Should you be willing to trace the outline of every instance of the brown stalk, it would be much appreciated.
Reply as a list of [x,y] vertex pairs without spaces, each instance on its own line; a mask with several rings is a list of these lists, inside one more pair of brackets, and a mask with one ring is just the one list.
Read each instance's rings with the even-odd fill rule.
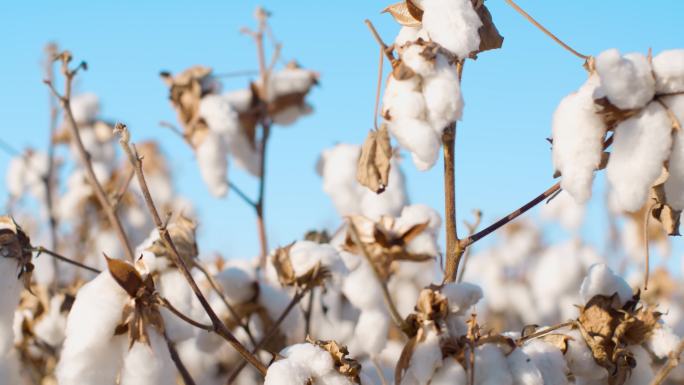
[[519,6],[512,0],[504,0],[527,20],[539,29],[545,34],[568,51],[579,58],[585,60],[589,59],[589,56],[580,53],[561,40],[541,24],[538,22],[524,10]]
[[169,339],[168,335],[164,331],[163,336],[166,342],[170,355],[171,359],[176,367],[185,385],[195,385],[195,382],[191,375],[182,361],[179,355],[174,342]]
[[115,128],[115,132],[119,134],[120,138],[119,142],[135,171],[137,179],[144,197],[145,202],[157,228],[160,236],[170,250],[172,259],[177,267],[191,287],[195,295],[211,320],[213,331],[232,345],[235,350],[259,371],[263,375],[265,375],[267,368],[260,360],[246,349],[237,339],[220,319],[211,307],[209,303],[192,276],[188,267],[184,260],[179,254],[175,245],[167,229],[165,224],[161,219],[152,198],[145,179],[142,167],[142,160],[139,156],[135,155],[129,144],[129,133],[126,127],[118,122]]
[[643,233],[644,239],[644,247],[645,257],[644,261],[645,265],[644,282],[644,291],[648,290],[649,277],[650,273],[650,261],[649,238],[649,221],[652,213],[654,209],[658,204],[658,202],[654,202],[648,208],[645,213]]
[[84,63],[72,70],[68,67],[69,60],[64,56],[62,59],[62,73],[65,78],[65,89],[62,96],[55,88],[52,80],[46,78],[44,81],[60,104],[65,114],[72,139],[77,151],[81,165],[85,169],[87,179],[94,191],[97,199],[111,224],[121,244],[128,259],[132,261],[135,260],[131,246],[127,236],[113,206],[109,200],[102,186],[97,179],[91,162],[90,155],[87,151],[81,139],[79,129],[75,120],[70,104],[72,86],[73,80],[79,69],[85,67]]
[[[45,196],[46,210],[48,214],[50,241],[50,247],[53,251],[58,249],[57,224],[57,219],[54,213],[53,204],[53,194],[52,187],[54,175],[55,144],[53,138],[57,130],[58,108],[57,101],[51,93],[49,94],[50,118],[49,128],[50,132],[47,152],[48,158],[48,166],[46,174],[43,178],[43,182],[45,187]],[[45,61],[44,65],[45,71],[45,77],[49,82],[54,82],[54,75],[53,62],[58,50],[57,44],[50,43],[45,46]],[[53,268],[55,273],[55,277],[59,277],[59,268],[56,258],[53,262]],[[54,279],[53,285],[57,285],[58,280]]]
[[213,331],[213,326],[208,324],[203,324],[197,321],[196,321],[185,315],[179,310],[172,305],[166,298],[160,296],[158,299],[161,305],[182,320],[187,323],[200,329],[208,331]]
[[659,385],[665,382],[665,381],[671,372],[673,370],[679,365],[681,356],[684,351],[684,338],[679,344],[676,349],[669,354],[669,357],[666,363],[659,371],[649,385]]
[[32,252],[36,252],[39,254],[43,253],[49,255],[53,257],[55,261],[61,261],[78,267],[92,272],[98,274],[102,272],[95,268],[86,265],[71,259],[60,254],[56,252],[40,246],[35,248],[31,249]]
[[570,321],[562,323],[556,325],[545,328],[543,330],[535,332],[520,338],[516,342],[517,345],[520,346],[525,342],[529,340],[543,336],[551,332],[562,328],[571,326],[575,324],[575,321]]
[[373,36],[376,41],[381,47],[383,52],[389,61],[392,63],[395,59],[392,52],[392,47],[386,45],[370,20],[367,19],[363,21],[366,24]]

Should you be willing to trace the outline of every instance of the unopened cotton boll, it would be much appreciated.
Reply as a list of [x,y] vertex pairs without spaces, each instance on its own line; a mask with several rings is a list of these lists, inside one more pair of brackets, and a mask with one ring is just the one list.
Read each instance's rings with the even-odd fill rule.
[[617,49],[611,49],[603,52],[596,57],[595,64],[596,70],[601,80],[601,89],[612,104],[621,109],[631,109],[644,107],[655,96],[655,81],[652,74],[652,70],[647,57],[639,53],[633,53],[622,56]]
[[513,379],[507,363],[506,358],[502,351],[495,344],[485,344],[475,349],[475,360],[474,364],[475,368],[475,385],[513,385]]
[[[664,189],[668,204],[675,210],[684,210],[684,134],[683,130],[676,130],[672,133],[673,141],[672,149],[668,163],[669,176],[664,185]],[[665,98],[664,102],[673,113],[681,125],[684,125],[684,95],[678,95]]]
[[123,355],[127,342],[125,336],[114,336],[115,327],[121,322],[123,307],[129,299],[128,295],[114,280],[109,272],[102,272],[94,279],[86,284],[78,291],[72,308],[67,319],[66,332],[66,337],[56,371],[56,375],[60,385],[97,385],[114,383],[118,372],[123,362]]
[[602,143],[606,130],[605,124],[597,112],[592,95],[599,85],[599,80],[597,76],[592,76],[587,81],[578,91],[567,96],[561,101],[553,115],[552,132],[553,147],[552,152],[554,168],[562,173],[561,186],[579,203],[585,203],[591,196],[591,188],[594,172],[600,164],[603,150]]
[[227,148],[222,138],[216,133],[209,131],[201,143],[196,149],[196,155],[200,170],[201,175],[211,194],[217,197],[221,197],[225,196],[229,188],[227,178],[228,167],[227,154]]
[[432,40],[462,59],[467,57],[473,52],[479,49],[480,42],[480,38],[478,30],[482,26],[482,22],[474,9],[470,0],[423,0],[422,5],[424,11],[422,21],[422,25]]
[[402,119],[392,122],[388,127],[401,146],[405,148],[411,152],[414,163],[419,170],[424,171],[432,167],[437,160],[441,144],[441,138],[433,131],[431,126],[427,122],[417,119]]
[[653,58],[652,63],[656,84],[656,93],[672,93],[684,91],[684,49],[673,49],[661,52]]
[[566,376],[567,366],[562,353],[559,349],[554,346],[539,340],[533,340],[525,344],[522,349],[531,359],[542,375],[545,385],[564,385],[568,383]]
[[672,145],[672,123],[665,109],[657,103],[653,102],[637,115],[620,123],[615,130],[612,152],[606,169],[608,180],[612,188],[612,193],[616,196],[618,205],[622,210],[633,212],[637,210],[645,203],[648,196],[649,189],[661,174],[664,162],[668,159]]
[[482,290],[479,286],[465,282],[459,283],[447,283],[442,289],[442,293],[447,297],[449,305],[449,310],[459,315],[463,315],[482,298],[483,294]]
[[543,378],[541,373],[532,360],[522,349],[516,348],[506,358],[513,381],[512,385],[544,385]]
[[120,385],[161,385],[172,384],[176,382],[176,367],[171,359],[169,351],[163,337],[155,330],[148,328],[149,342],[149,346],[144,343],[136,342],[126,355],[120,381]]
[[631,288],[627,282],[621,277],[617,275],[606,265],[601,263],[593,265],[589,270],[580,287],[580,295],[585,304],[592,298],[597,295],[610,296],[617,293],[621,303],[624,304],[632,298],[633,293]]

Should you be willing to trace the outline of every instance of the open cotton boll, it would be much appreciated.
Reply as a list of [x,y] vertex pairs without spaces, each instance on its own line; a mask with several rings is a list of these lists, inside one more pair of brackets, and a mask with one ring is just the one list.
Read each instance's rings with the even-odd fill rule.
[[401,146],[411,152],[414,163],[419,170],[424,171],[432,167],[437,160],[441,144],[441,138],[434,132],[429,124],[422,120],[416,119],[398,119],[389,125],[390,130]]
[[367,310],[383,306],[381,288],[370,265],[366,261],[362,261],[361,265],[347,276],[344,281],[342,288],[343,293],[354,306],[360,309]]
[[419,44],[411,44],[400,50],[400,57],[403,63],[409,67],[415,73],[423,77],[429,76],[433,74],[435,70],[435,63],[429,60],[422,54],[426,47]]
[[632,288],[629,285],[623,278],[615,274],[607,265],[602,263],[591,266],[586,276],[582,282],[580,289],[580,295],[585,304],[593,297],[597,295],[610,296],[617,293],[621,303],[624,304],[632,298],[633,294]]
[[463,315],[482,298],[483,294],[482,290],[479,286],[465,282],[459,283],[449,283],[444,286],[441,291],[446,297],[448,300],[449,306],[449,310],[459,315]]
[[436,70],[433,75],[425,78],[422,87],[422,91],[427,109],[429,121],[436,132],[441,135],[445,127],[461,118],[464,105],[460,87],[460,82],[457,71],[455,66],[449,64],[446,59],[442,55],[438,55],[436,59]]
[[[196,297],[182,274],[177,270],[168,270],[160,274],[157,281],[157,286],[158,292],[172,304],[177,309],[182,313],[188,316],[195,318],[194,312],[194,301]],[[179,318],[166,308],[162,308],[160,311],[163,319],[166,332],[170,340],[175,342],[191,338],[195,333],[196,329]]]
[[655,328],[649,338],[646,342],[647,346],[657,357],[662,359],[667,358],[669,354],[677,349],[680,339],[672,330],[671,328],[664,324],[660,324],[659,327]]
[[[668,163],[669,176],[664,185],[664,189],[668,204],[675,210],[680,210],[684,209],[684,134],[681,130],[677,130],[672,133],[673,139],[673,143],[670,157]],[[664,98],[664,102],[674,114],[680,125],[684,125],[684,95],[678,95]]]
[[442,221],[438,212],[432,208],[424,204],[413,204],[403,207],[403,208],[399,217],[396,222],[397,227],[407,229],[417,224],[428,223],[428,231],[438,235],[440,230]]
[[309,115],[313,112],[313,108],[308,104],[304,103],[305,104],[289,106],[278,112],[272,117],[273,123],[282,126],[287,126],[291,125],[297,121],[301,116]]
[[598,365],[593,357],[593,354],[587,345],[581,332],[577,329],[561,332],[571,338],[567,340],[567,349],[565,353],[565,359],[569,369],[575,376],[579,376],[588,379],[600,379],[607,378],[609,373],[606,369]]
[[13,325],[15,310],[19,303],[21,293],[23,289],[23,283],[17,278],[18,268],[17,261],[13,258],[8,258],[0,257],[0,294],[0,332],[0,358],[12,348],[14,338]]
[[416,41],[421,37],[424,41],[429,39],[427,33],[424,29],[420,28],[413,27],[403,26],[396,37],[394,42],[395,46],[400,47],[407,43]]
[[661,93],[672,93],[684,91],[684,49],[666,50],[661,52],[653,58],[652,63],[653,71],[655,75],[656,88],[656,92]]
[[332,273],[342,273],[346,269],[335,248],[328,244],[321,244],[311,241],[297,241],[290,249],[289,254],[290,260],[296,276],[304,276],[317,265],[328,268]]
[[256,295],[255,278],[251,273],[244,269],[232,266],[223,270],[215,275],[216,281],[221,285],[224,294],[227,300],[231,305],[243,303],[247,302]]
[[360,214],[372,220],[378,220],[382,215],[396,217],[407,203],[408,199],[407,197],[404,176],[399,166],[399,162],[393,158],[391,162],[388,184],[383,193],[379,194],[359,185],[357,181],[353,180],[354,185],[358,186],[362,193],[360,209]]
[[221,197],[225,196],[229,188],[227,179],[228,165],[226,145],[219,134],[209,131],[201,143],[195,151],[201,175],[211,194],[217,197]]
[[132,348],[126,353],[123,369],[121,373],[120,385],[163,385],[176,383],[176,367],[171,359],[169,351],[163,337],[155,330],[148,329],[150,346],[139,342],[134,344]]
[[61,307],[64,300],[64,296],[59,295],[51,298],[49,304],[49,308],[46,315],[41,318],[34,324],[33,331],[36,337],[53,347],[59,347],[65,337],[66,321],[66,316],[61,311]]
[[422,21],[423,28],[426,30],[432,40],[448,50],[452,53],[460,58],[466,58],[473,52],[479,49],[480,41],[478,30],[482,26],[482,22],[474,9],[470,0],[424,0],[422,3],[424,11]]
[[427,326],[422,329],[425,333],[424,339],[416,344],[407,369],[405,376],[416,380],[417,384],[426,385],[432,377],[436,369],[442,365],[442,354],[439,340],[439,336],[432,326]]
[[211,94],[204,97],[200,100],[199,115],[206,123],[210,130],[220,134],[229,136],[239,134],[240,126],[237,113],[233,108],[230,101],[220,95]]
[[387,81],[383,96],[382,105],[382,112],[383,116],[389,115],[391,119],[404,118],[422,118],[425,114],[425,102],[419,88],[420,80],[418,76],[414,76],[408,79],[402,80],[397,80],[394,76],[390,76]]
[[341,216],[344,216],[357,214],[361,211],[358,196],[358,185],[356,181],[356,168],[360,153],[360,146],[342,143],[323,151],[318,163],[318,170],[323,179],[323,191],[330,196],[336,209]]
[[442,366],[435,373],[430,382],[431,385],[467,385],[466,373],[463,367],[458,361],[451,357],[448,357],[443,360]]
[[631,372],[624,384],[625,385],[637,385],[650,384],[653,379],[655,374],[651,366],[651,358],[648,352],[640,346],[634,345],[627,348],[633,353],[636,364],[636,367],[632,368]]
[[552,130],[552,153],[554,168],[562,173],[561,185],[563,189],[569,192],[578,203],[585,203],[591,196],[591,188],[594,172],[600,164],[603,150],[602,144],[606,129],[604,122],[597,113],[592,95],[599,86],[600,81],[597,76],[591,76],[587,81],[578,91],[567,96],[560,102],[553,115]]
[[506,357],[500,349],[495,344],[485,344],[475,349],[475,371],[474,375],[475,379],[475,385],[513,385],[513,379],[507,363]]
[[302,343],[293,345],[287,347],[279,353],[292,363],[306,367],[309,376],[322,376],[332,370],[334,365],[332,357],[328,352],[319,347],[309,343]]
[[595,61],[595,68],[601,80],[601,89],[612,104],[621,109],[631,109],[644,107],[655,96],[655,81],[652,74],[652,70],[647,57],[639,53],[632,53],[621,56],[617,49],[609,49],[598,55]]
[[279,96],[295,93],[300,93],[307,92],[312,85],[316,82],[316,78],[313,72],[300,68],[286,68],[272,74],[269,79],[269,85],[267,93],[270,100],[274,99]]
[[369,356],[374,357],[380,353],[387,343],[390,320],[382,309],[371,309],[362,311],[355,328],[355,337],[357,341],[356,346]]
[[531,359],[522,349],[516,348],[506,358],[511,375],[513,380],[512,385],[544,385],[542,374]]
[[306,385],[309,381],[309,375],[306,367],[301,365],[296,364],[289,360],[286,359],[282,360],[278,360],[269,366],[264,381],[264,385]]
[[562,353],[559,349],[554,346],[539,340],[532,340],[524,345],[522,349],[530,358],[542,375],[544,381],[544,385],[563,385],[568,383],[566,376],[567,366]]
[[102,272],[94,279],[86,284],[78,291],[72,308],[67,319],[66,336],[58,365],[56,369],[56,376],[60,385],[97,385],[114,383],[123,362],[123,354],[126,349],[126,336],[114,336],[114,330],[121,321],[123,307],[129,299],[128,295],[114,280],[109,272]]
[[99,113],[100,107],[99,99],[97,95],[93,93],[85,93],[72,96],[70,101],[70,105],[73,116],[78,125],[90,123],[95,120]]
[[[269,317],[274,320],[279,318],[290,302],[290,298],[287,293],[277,289],[268,284],[260,283],[259,288],[259,298],[261,303],[267,310]],[[280,330],[291,340],[300,340],[304,338],[302,324],[302,317],[301,312],[290,312],[280,326]]]
[[47,172],[49,160],[46,154],[42,152],[33,152],[33,151],[22,156],[15,157],[10,160],[6,173],[6,187],[11,197],[18,198],[28,191],[37,199],[43,200],[45,196],[45,189],[43,179]]
[[550,247],[539,257],[530,274],[530,284],[533,292],[538,303],[538,310],[544,313],[556,313],[558,304],[557,298],[563,297],[566,293],[575,293],[583,277],[584,272],[580,262],[576,256],[577,250],[577,246],[572,240],[564,243]]
[[617,126],[615,130],[612,152],[606,169],[608,180],[617,199],[617,203],[622,210],[633,212],[639,209],[646,201],[649,189],[661,174],[664,162],[668,159],[672,145],[672,123],[665,109],[656,102],[650,104],[636,116],[624,121]]

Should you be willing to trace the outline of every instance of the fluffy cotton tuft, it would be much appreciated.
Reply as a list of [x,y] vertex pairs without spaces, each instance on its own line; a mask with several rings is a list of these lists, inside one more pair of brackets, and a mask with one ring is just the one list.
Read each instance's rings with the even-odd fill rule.
[[290,249],[289,254],[290,260],[296,276],[304,276],[311,270],[318,265],[326,268],[335,273],[342,273],[346,270],[342,261],[336,249],[328,244],[321,244],[311,241],[296,241]]
[[570,372],[577,376],[587,379],[602,379],[608,377],[608,371],[604,368],[598,365],[593,357],[593,354],[587,345],[584,338],[579,330],[574,329],[563,333],[571,339],[567,339],[567,350],[565,353],[565,358]]
[[523,350],[518,348],[509,354],[506,359],[513,379],[513,385],[544,385],[542,374],[528,355]]
[[15,310],[19,302],[21,292],[23,288],[22,282],[17,277],[18,267],[16,259],[10,258],[6,258],[0,257],[0,294],[0,332],[0,359],[12,348],[14,338],[13,325]]
[[427,384],[432,377],[436,369],[442,365],[442,355],[439,341],[439,337],[436,331],[429,327],[424,327],[425,334],[424,339],[415,346],[408,368],[405,374],[405,378],[415,380],[419,385]]
[[93,93],[84,93],[76,95],[71,98],[70,105],[73,116],[77,124],[81,125],[93,123],[99,113],[100,107],[99,99],[97,95]]
[[[668,165],[669,176],[664,185],[664,189],[668,204],[675,210],[684,210],[684,134],[683,130],[678,130],[672,133],[673,139],[673,143]],[[678,95],[665,98],[664,102],[674,114],[680,125],[684,126],[684,95]]]
[[460,58],[465,58],[478,49],[480,44],[480,39],[478,31],[482,24],[482,22],[474,9],[470,0],[425,0],[421,3],[424,10],[422,21],[423,27],[431,39],[445,48]]
[[483,294],[482,290],[479,286],[469,283],[464,282],[462,283],[450,283],[445,285],[442,289],[442,293],[447,297],[449,305],[450,311],[455,313],[458,315],[463,315],[482,298]]
[[171,359],[169,351],[163,337],[155,330],[148,329],[150,346],[143,343],[135,343],[131,349],[126,355],[120,381],[120,385],[159,385],[174,384],[176,381],[176,367]]
[[530,358],[542,375],[545,385],[563,385],[568,383],[566,376],[567,366],[562,353],[559,349],[552,345],[546,343],[540,340],[532,340],[525,345],[522,349]]
[[196,155],[202,177],[212,195],[216,197],[221,197],[225,196],[229,188],[227,178],[228,167],[227,152],[227,147],[221,136],[215,132],[209,131],[206,136],[196,150]]
[[486,344],[475,348],[475,385],[513,385],[513,379],[507,363],[506,358],[502,351],[495,344]]
[[607,176],[618,206],[621,210],[633,212],[639,209],[645,203],[648,196],[649,189],[661,174],[664,162],[668,159],[672,145],[672,123],[665,109],[656,102],[650,104],[638,115],[622,122],[616,127],[614,136],[613,147],[607,167]]
[[461,92],[460,85],[456,68],[448,63],[444,57],[440,55],[436,61],[436,68],[434,75],[426,77],[424,80],[422,90],[428,114],[429,121],[434,130],[440,135],[448,125],[460,119],[462,115],[464,104]]
[[596,57],[595,64],[596,70],[601,80],[601,88],[610,102],[620,109],[631,109],[644,107],[655,96],[655,81],[652,74],[652,70],[647,57],[639,53],[632,53],[621,56],[617,49],[611,49],[603,52]]
[[357,345],[365,353],[373,357],[379,354],[386,345],[390,323],[390,320],[383,310],[376,309],[362,311],[355,328],[355,336],[357,341]]
[[578,91],[567,96],[562,100],[553,115],[552,133],[553,143],[552,151],[554,167],[562,174],[561,185],[578,203],[585,203],[591,196],[591,188],[594,172],[600,164],[602,153],[602,144],[606,129],[602,119],[597,113],[592,95],[599,85],[599,79],[593,75]]
[[628,283],[621,277],[617,275],[605,264],[601,263],[591,266],[586,277],[583,281],[580,288],[580,295],[585,304],[593,297],[597,295],[610,296],[617,293],[622,305],[630,300],[633,294],[632,290]]
[[451,357],[448,357],[443,360],[442,366],[435,373],[430,382],[431,385],[467,385],[466,373],[463,367],[458,361]]
[[652,61],[653,71],[655,75],[656,85],[656,91],[659,93],[672,93],[684,91],[684,49],[665,50],[655,56]]
[[422,120],[416,119],[401,119],[392,122],[389,126],[390,131],[395,137],[401,146],[410,151],[415,165],[419,170],[424,171],[432,167],[437,160],[441,146],[441,139],[428,123]]

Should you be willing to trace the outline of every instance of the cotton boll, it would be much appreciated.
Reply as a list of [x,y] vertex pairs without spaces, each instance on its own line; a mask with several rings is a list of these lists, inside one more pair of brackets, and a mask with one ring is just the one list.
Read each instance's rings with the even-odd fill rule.
[[230,266],[216,274],[215,278],[222,288],[227,300],[232,304],[239,304],[247,302],[256,295],[255,287],[254,285],[256,281],[253,272],[236,266]]
[[[673,144],[668,166],[669,176],[664,185],[664,189],[668,204],[675,210],[680,210],[684,209],[684,134],[681,129],[673,132]],[[674,114],[680,125],[684,125],[684,95],[678,95],[665,98],[664,102]]]
[[441,138],[434,132],[429,124],[424,121],[416,119],[402,119],[392,122],[388,127],[401,146],[412,152],[414,163],[419,170],[424,171],[432,167],[437,160],[441,146]]
[[0,257],[0,294],[0,324],[0,358],[12,348],[14,338],[13,325],[15,310],[19,303],[20,295],[23,289],[23,285],[21,281],[17,279],[18,267],[17,261],[12,258],[4,258]]
[[288,126],[293,124],[302,116],[310,114],[313,110],[311,106],[307,104],[297,105],[290,106],[278,112],[272,117],[273,123],[282,126]]
[[649,189],[661,174],[663,163],[668,159],[672,143],[672,123],[665,110],[657,103],[650,103],[640,114],[621,123],[616,128],[611,155],[607,167],[607,176],[621,210],[633,212],[639,209],[646,201]]
[[269,85],[267,93],[270,100],[272,100],[279,96],[295,93],[305,93],[316,83],[316,77],[313,72],[300,68],[284,68],[286,69],[273,73],[269,79]]
[[437,69],[433,75],[425,78],[423,84],[422,90],[428,112],[428,118],[434,130],[441,135],[445,127],[450,124],[455,122],[461,118],[464,105],[460,87],[460,82],[457,71],[455,66],[449,64],[442,55],[437,57],[436,64]]
[[559,245],[556,245],[545,250],[543,254],[539,257],[530,274],[530,284],[535,297],[538,303],[538,309],[543,315],[550,316],[554,315],[557,310],[557,298],[563,297],[566,293],[575,292],[577,287],[582,280],[583,270],[581,264],[576,257],[577,247],[574,242],[570,241]]
[[382,293],[381,288],[370,265],[364,260],[361,265],[347,276],[343,283],[342,290],[344,294],[355,307],[365,310],[376,308],[384,305],[382,301]]
[[562,173],[561,186],[579,203],[585,203],[591,196],[591,188],[594,172],[601,162],[602,152],[602,144],[606,129],[604,122],[597,113],[592,95],[599,86],[600,81],[597,76],[592,76],[587,81],[578,91],[567,96],[560,102],[553,116],[552,131],[553,146],[552,151],[554,168]]
[[449,310],[459,315],[463,315],[482,298],[483,294],[482,290],[479,286],[465,282],[460,283],[450,283],[445,285],[442,289],[442,293],[447,297],[449,305]]
[[632,290],[628,283],[621,277],[617,275],[605,264],[596,264],[591,267],[588,272],[580,287],[580,295],[586,304],[592,297],[597,295],[610,296],[617,293],[621,303],[624,304],[632,298]]
[[[316,379],[316,384],[327,385],[355,385],[355,383],[352,379],[348,377],[343,375],[336,371],[332,371],[321,377]],[[361,385],[365,385],[362,379],[361,381]]]
[[656,87],[656,92],[661,93],[672,93],[684,91],[684,49],[673,49],[664,51],[654,57],[652,61],[653,71],[655,75]]
[[423,330],[425,333],[424,339],[418,342],[415,347],[405,376],[414,378],[421,385],[427,384],[432,377],[436,369],[442,365],[442,354],[439,342],[439,337],[436,331],[431,327],[424,327]]
[[[93,162],[98,162],[107,167],[109,171],[115,163],[116,155],[116,151],[112,141],[106,140],[103,141],[92,126],[80,127],[79,134],[80,138],[83,145]],[[78,158],[78,154],[80,151],[74,141],[70,142],[71,151],[74,158]],[[103,179],[98,178],[98,180],[103,181]]]
[[390,76],[387,81],[386,87],[384,91],[382,103],[382,112],[384,116],[389,115],[391,119],[406,118],[423,118],[425,115],[425,103],[419,87],[420,81],[418,76],[414,76],[408,79],[402,80],[397,80],[394,76]]
[[325,267],[335,273],[344,272],[345,268],[336,249],[328,244],[321,244],[310,241],[297,241],[290,249],[289,254],[290,260],[296,276],[304,276],[318,265]]
[[513,379],[507,363],[506,357],[500,349],[495,344],[486,344],[475,348],[475,371],[474,375],[475,379],[475,385],[513,385]]
[[220,95],[213,94],[203,97],[200,102],[199,111],[199,115],[206,123],[210,130],[229,137],[240,133],[240,124],[238,120],[238,115],[228,100]]
[[355,337],[357,340],[357,346],[365,353],[373,357],[379,354],[384,347],[387,341],[390,322],[389,318],[382,310],[376,309],[362,311],[355,328]]
[[677,349],[680,339],[668,326],[660,324],[657,328],[654,329],[652,334],[646,342],[648,347],[657,357],[662,359],[667,358],[669,354]]
[[482,22],[473,8],[472,3],[468,0],[423,0],[423,12],[422,24],[432,40],[439,44],[460,58],[465,58],[478,49],[480,44],[480,39],[478,31],[482,24]]
[[[173,305],[177,309],[182,313],[189,316],[193,317],[194,303],[195,297],[193,292],[180,271],[174,269],[163,272],[159,275],[157,287],[159,293]],[[161,313],[167,334],[170,340],[175,342],[191,338],[195,333],[195,329],[190,325],[180,319],[166,308],[162,308]]]
[[576,329],[562,332],[567,336],[571,338],[567,340],[567,350],[565,353],[565,359],[569,369],[575,376],[579,376],[588,379],[603,379],[608,377],[608,371],[604,368],[598,365],[594,359],[592,352],[587,345],[580,331]]
[[425,46],[418,44],[411,44],[400,50],[400,57],[403,63],[409,67],[413,72],[422,77],[426,77],[432,75],[435,70],[435,63],[425,58],[422,53],[426,48]]
[[466,373],[464,369],[458,361],[451,357],[446,357],[443,361],[442,367],[436,371],[430,382],[431,385],[467,385]]
[[437,234],[440,230],[442,221],[438,212],[429,206],[422,204],[415,204],[406,206],[402,209],[400,217],[397,219],[396,223],[398,227],[407,229],[415,225],[426,223],[428,224],[428,231]]
[[49,308],[46,315],[41,318],[34,324],[33,331],[36,337],[53,347],[59,347],[65,338],[66,321],[66,317],[61,311],[61,307],[65,297],[60,295],[51,298],[49,304]]
[[120,381],[120,385],[159,385],[172,384],[176,382],[176,369],[170,355],[169,351],[163,338],[156,330],[151,330],[148,328],[150,346],[143,343],[135,343],[131,349],[126,355]]
[[[260,283],[259,287],[260,297],[260,301],[267,311],[271,319],[277,319],[283,312],[290,302],[289,296],[284,292],[275,288],[268,284]],[[300,340],[304,338],[300,325],[302,320],[301,312],[290,312],[281,324],[280,329],[290,340]]]
[[318,164],[319,173],[323,179],[323,191],[331,197],[334,205],[340,215],[344,216],[357,214],[361,211],[358,196],[359,195],[356,180],[356,167],[360,154],[360,146],[348,144],[339,144],[334,147],[323,151]]
[[264,385],[305,385],[308,383],[309,377],[307,372],[304,367],[295,364],[289,360],[285,359],[286,360],[280,360],[275,362],[269,366],[264,381]]
[[88,124],[95,120],[99,113],[100,107],[99,99],[97,95],[93,93],[84,93],[73,96],[70,101],[70,106],[74,119],[79,125]]
[[128,295],[114,280],[109,272],[103,272],[94,279],[83,286],[78,292],[72,308],[67,319],[66,332],[66,337],[56,371],[56,375],[60,385],[96,385],[114,383],[118,372],[123,362],[123,356],[126,346],[126,340],[125,336],[114,337],[114,330],[121,321],[123,307],[129,299]]
[[518,348],[513,350],[506,358],[513,381],[512,385],[544,385],[543,378],[541,373],[532,360],[523,350]]
[[611,49],[603,52],[596,57],[595,64],[596,70],[601,80],[601,89],[612,104],[621,109],[631,109],[644,107],[655,95],[655,84],[648,58],[642,54],[633,53],[621,56],[617,49]]
[[525,345],[522,349],[531,359],[542,375],[545,385],[563,385],[568,383],[566,376],[567,366],[562,353],[559,349],[552,345],[546,343],[540,340],[532,340]]
[[333,369],[333,360],[330,353],[317,346],[307,343],[300,343],[288,347],[281,351],[281,355],[287,358],[292,363],[306,367],[309,375],[319,377],[324,375]]
[[196,150],[196,155],[202,177],[210,192],[216,197],[224,197],[228,191],[227,173],[228,169],[227,154],[227,148],[222,138],[217,134],[210,131],[201,143]]
[[625,385],[638,385],[649,384],[654,377],[655,374],[650,365],[651,361],[651,357],[647,351],[638,345],[634,345],[627,348],[634,354],[634,358],[636,362],[636,367],[632,369],[630,374],[624,384]]

